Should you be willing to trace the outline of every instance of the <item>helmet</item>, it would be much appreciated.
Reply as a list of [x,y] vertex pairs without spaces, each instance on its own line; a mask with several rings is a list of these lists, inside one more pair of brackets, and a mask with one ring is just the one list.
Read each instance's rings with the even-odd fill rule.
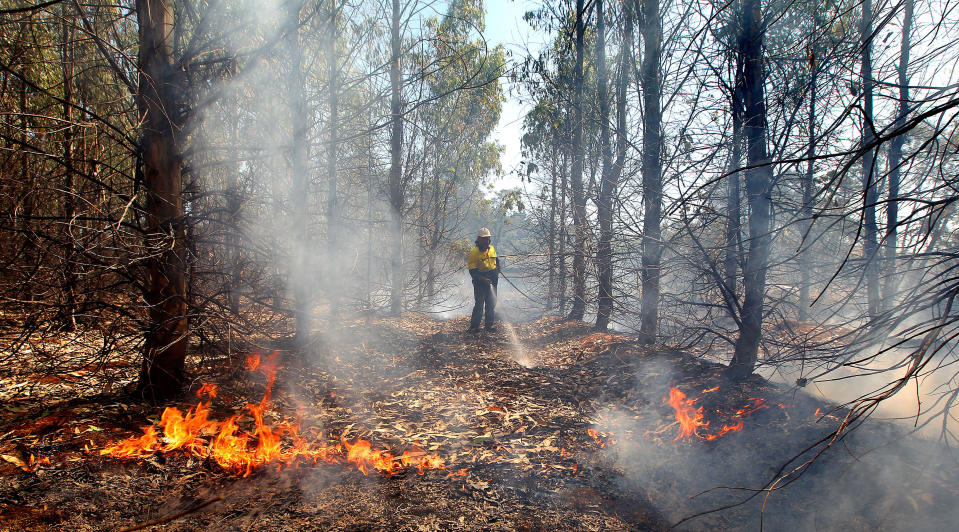
[[489,229],[484,227],[479,230],[477,236],[479,238],[488,237],[492,237],[491,233]]

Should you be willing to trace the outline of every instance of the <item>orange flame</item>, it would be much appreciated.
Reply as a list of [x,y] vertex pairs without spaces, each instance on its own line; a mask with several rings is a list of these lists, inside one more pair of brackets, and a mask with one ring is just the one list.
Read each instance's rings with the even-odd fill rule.
[[[688,399],[685,393],[675,387],[671,387],[669,397],[662,398],[674,409],[676,420],[679,424],[680,429],[674,441],[684,438],[697,437],[709,441],[715,440],[729,433],[743,431],[744,425],[742,417],[766,407],[764,398],[749,398],[747,405],[730,415],[737,420],[731,424],[723,424],[717,432],[711,433],[705,432],[711,423],[705,419],[703,406],[695,406],[699,398]],[[702,390],[706,393],[716,391],[719,387]]]
[[[278,351],[263,359],[257,354],[247,358],[246,369],[259,370],[266,374],[267,383],[263,398],[258,404],[247,404],[245,409],[253,419],[254,427],[252,433],[240,427],[240,414],[235,414],[222,421],[211,419],[210,402],[200,402],[184,414],[175,407],[165,408],[158,426],[163,429],[160,435],[154,426],[145,427],[143,436],[129,438],[115,443],[99,451],[100,455],[127,458],[143,457],[157,453],[178,451],[200,458],[211,458],[223,468],[248,476],[255,470],[272,463],[279,468],[304,463],[348,463],[367,476],[372,469],[391,476],[407,468],[414,468],[420,475],[431,469],[447,469],[443,458],[414,446],[397,457],[386,451],[374,449],[369,441],[361,439],[351,443],[342,438],[339,444],[326,445],[308,441],[299,435],[297,425],[285,420],[272,426],[264,421],[264,414],[269,406],[278,364]],[[215,398],[215,385],[205,385],[199,389]],[[458,476],[466,475],[464,469],[456,472]]]
[[217,385],[210,383],[204,383],[196,392],[196,396],[201,398],[207,396],[211,398],[216,398],[217,392]]
[[588,428],[587,433],[596,443],[600,448],[605,447],[609,444],[614,444],[617,442],[610,438],[614,435],[611,433],[601,433],[596,430],[592,428]]

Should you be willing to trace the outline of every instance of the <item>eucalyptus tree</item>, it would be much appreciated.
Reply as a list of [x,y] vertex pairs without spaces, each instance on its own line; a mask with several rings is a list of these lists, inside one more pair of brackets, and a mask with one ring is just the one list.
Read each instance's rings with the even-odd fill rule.
[[746,144],[747,168],[745,175],[747,201],[749,206],[749,250],[743,270],[744,284],[744,296],[741,319],[733,357],[727,371],[732,378],[741,379],[751,374],[756,364],[761,337],[767,272],[769,265],[772,219],[771,191],[773,176],[767,145],[767,123],[764,84],[765,74],[763,45],[765,30],[765,21],[760,0],[744,0],[742,4],[740,33],[738,37],[738,52],[742,57],[743,66],[741,83],[743,94],[743,132]]
[[599,100],[599,122],[602,165],[599,193],[597,199],[597,221],[600,228],[596,255],[598,289],[596,329],[607,330],[612,314],[614,305],[613,288],[613,261],[612,242],[614,234],[613,225],[614,204],[617,200],[619,182],[625,163],[627,144],[627,88],[633,41],[633,7],[624,5],[620,12],[625,26],[620,44],[615,87],[615,106],[616,110],[615,131],[615,160],[611,144],[609,118],[610,98],[607,86],[606,36],[607,18],[602,0],[597,0],[596,9],[597,22],[596,65],[597,88]]

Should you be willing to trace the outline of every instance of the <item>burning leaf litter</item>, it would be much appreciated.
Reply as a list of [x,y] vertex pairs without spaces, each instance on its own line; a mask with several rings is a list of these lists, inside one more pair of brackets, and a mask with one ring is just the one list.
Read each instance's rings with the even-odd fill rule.
[[[30,465],[29,454],[50,459],[31,473],[3,459],[0,464],[10,476],[0,476],[0,498],[26,508],[45,504],[61,513],[33,513],[33,520],[97,522],[118,529],[152,515],[169,515],[170,508],[191,508],[214,493],[229,493],[222,502],[182,519],[187,528],[202,529],[253,511],[253,528],[439,528],[512,529],[525,527],[530,515],[539,515],[545,527],[588,529],[662,529],[668,524],[652,505],[681,516],[703,508],[704,498],[688,499],[691,494],[720,484],[713,471],[696,460],[700,449],[709,453],[709,464],[727,463],[723,456],[744,454],[751,470],[761,472],[780,464],[783,450],[818,436],[838,419],[788,415],[786,408],[767,408],[761,397],[810,414],[817,407],[810,400],[788,397],[759,381],[716,389],[717,367],[678,354],[638,347],[617,336],[596,336],[588,325],[551,319],[514,326],[535,365],[517,365],[505,333],[478,340],[462,333],[466,321],[439,322],[412,316],[378,322],[374,339],[366,322],[346,326],[342,336],[356,341],[331,347],[326,360],[337,360],[334,370],[278,367],[271,356],[247,361],[250,379],[200,386],[195,403],[165,410],[158,421],[134,437],[108,443],[107,434],[130,427],[151,414],[138,406],[89,404],[85,415],[64,410],[18,415],[31,422],[1,426],[0,451]],[[90,460],[108,448],[116,451],[126,441],[134,459]],[[683,415],[693,428],[682,446],[671,445]],[[810,500],[803,494],[800,503],[786,497],[790,511],[804,512]],[[724,514],[701,524],[722,529],[733,522]],[[439,474],[402,475],[421,466],[434,467]],[[332,462],[370,475],[350,474],[345,467],[301,467]],[[937,501],[916,500],[920,511],[932,511]],[[670,405],[670,386],[683,396]],[[233,403],[243,396],[263,397],[258,401]],[[741,425],[740,436],[722,428]],[[215,450],[219,439],[230,453]],[[89,453],[73,452],[89,443]]]
[[[241,414],[235,414],[222,421],[211,419],[210,402],[200,402],[184,414],[177,407],[168,407],[163,412],[158,426],[162,433],[154,426],[145,427],[143,436],[129,438],[110,445],[100,450],[98,454],[121,458],[141,458],[158,453],[182,452],[195,458],[211,458],[224,469],[248,476],[254,471],[268,465],[274,465],[278,468],[295,466],[300,463],[348,463],[367,476],[373,470],[390,476],[410,467],[422,475],[428,470],[447,470],[444,459],[434,454],[429,454],[415,446],[397,456],[387,451],[373,448],[371,442],[362,439],[350,442],[345,439],[331,445],[308,441],[299,435],[299,425],[288,421],[282,421],[272,426],[264,421],[264,413],[269,406],[278,364],[278,351],[263,359],[260,355],[251,355],[247,360],[247,369],[251,371],[260,370],[266,375],[267,383],[263,397],[258,404],[247,404],[245,408],[253,418],[255,425],[252,431],[243,430],[238,423]],[[206,382],[195,395],[216,398],[216,386]],[[465,474],[466,469],[460,469],[450,474],[461,476]]]
[[[683,438],[698,438],[709,441],[713,441],[730,433],[742,431],[745,425],[743,417],[767,407],[765,398],[749,397],[747,405],[731,413],[725,413],[717,409],[715,413],[735,420],[730,424],[723,424],[716,432],[707,432],[711,422],[705,419],[704,406],[695,406],[700,398],[688,399],[685,393],[675,387],[670,387],[669,396],[662,399],[675,410],[675,418],[680,430],[673,441],[677,441]],[[703,395],[719,391],[719,385],[702,391]]]

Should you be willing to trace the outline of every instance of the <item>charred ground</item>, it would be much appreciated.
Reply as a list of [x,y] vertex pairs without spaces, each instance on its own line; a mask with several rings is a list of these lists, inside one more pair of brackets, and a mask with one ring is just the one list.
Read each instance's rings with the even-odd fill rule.
[[[0,425],[0,528],[93,530],[125,528],[189,511],[157,527],[172,530],[215,529],[612,529],[661,530],[678,523],[678,529],[757,529],[761,520],[768,529],[946,529],[955,521],[956,465],[928,445],[915,442],[887,423],[863,428],[833,445],[796,481],[737,506],[681,522],[685,517],[741,501],[774,477],[790,458],[801,456],[784,470],[799,466],[813,454],[802,452],[835,429],[844,413],[801,392],[779,388],[757,377],[732,385],[723,379],[721,366],[660,347],[640,347],[630,337],[595,333],[586,324],[547,319],[515,326],[515,330],[475,336],[466,334],[464,320],[437,321],[417,314],[398,319],[360,320],[337,329],[308,361],[287,356],[279,374],[270,417],[296,420],[313,439],[365,438],[378,447],[399,452],[415,444],[444,457],[448,469],[388,476],[327,464],[262,469],[244,478],[213,463],[173,452],[127,461],[99,456],[98,450],[157,421],[159,411],[110,393],[59,403],[7,403]],[[712,429],[752,398],[764,398],[766,406],[744,417],[744,429],[709,442],[696,437],[674,440],[678,432],[674,409],[663,401],[672,386],[698,398]],[[264,384],[261,376],[243,371],[236,359],[208,357],[193,372],[217,383],[221,391],[211,408],[225,416],[260,398]],[[184,410],[197,401],[190,393],[177,406]],[[201,510],[188,511],[220,498]]]

